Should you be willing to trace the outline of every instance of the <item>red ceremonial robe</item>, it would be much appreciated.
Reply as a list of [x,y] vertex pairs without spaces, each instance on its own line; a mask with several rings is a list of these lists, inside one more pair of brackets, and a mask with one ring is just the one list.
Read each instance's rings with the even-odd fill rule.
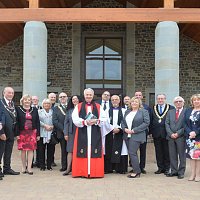
[[[77,157],[77,146],[78,132],[78,128],[77,126],[74,141],[73,153],[72,170],[72,177],[91,177],[89,178],[98,177],[104,177],[104,164],[103,149],[102,152],[102,156],[99,158],[89,158],[90,160],[90,175],[88,172],[88,156],[85,158],[83,158]],[[98,104],[96,104],[97,109],[100,117],[101,114],[100,111],[100,105]],[[82,103],[79,103],[78,106],[78,114],[80,111]],[[88,114],[88,106],[86,103],[86,111]],[[93,107],[90,108],[93,109]]]

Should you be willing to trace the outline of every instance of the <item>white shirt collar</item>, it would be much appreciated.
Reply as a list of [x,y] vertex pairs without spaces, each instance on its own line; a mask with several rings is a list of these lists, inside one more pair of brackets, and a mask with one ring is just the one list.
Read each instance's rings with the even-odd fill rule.
[[10,103],[8,102],[12,102],[8,100],[4,97],[5,100],[7,105]]

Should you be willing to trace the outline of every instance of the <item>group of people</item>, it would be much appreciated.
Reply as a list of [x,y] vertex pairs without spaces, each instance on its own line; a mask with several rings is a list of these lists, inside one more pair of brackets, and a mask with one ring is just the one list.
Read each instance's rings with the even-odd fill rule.
[[[47,98],[42,101],[42,108],[38,104],[38,100],[37,96],[24,95],[20,101],[20,106],[15,107],[12,100],[14,96],[14,90],[10,87],[6,87],[3,92],[3,97],[0,101],[0,161],[3,161],[3,169],[0,164],[0,180],[3,180],[4,175],[16,175],[21,174],[11,169],[11,156],[15,135],[17,139],[18,148],[21,152],[22,168],[21,173],[33,175],[32,167],[34,158],[36,166],[43,171],[47,169],[51,171],[54,164],[55,144],[60,143],[61,151],[61,170],[64,176],[72,174],[72,177],[104,177],[104,174],[115,173],[124,174],[128,172],[128,163],[132,168],[127,178],[139,178],[141,173],[146,174],[145,166],[146,162],[146,153],[147,139],[148,135],[152,135],[154,143],[158,170],[154,174],[159,174],[163,173],[168,177],[176,177],[183,180],[186,167],[186,157],[190,159],[191,169],[191,174],[188,180],[200,182],[200,94],[196,94],[191,97],[191,107],[186,109],[184,106],[184,100],[181,96],[174,97],[174,106],[167,104],[165,94],[158,94],[156,97],[157,104],[151,108],[142,102],[143,96],[141,91],[136,91],[134,97],[125,96],[123,100],[123,107],[120,101],[120,95],[110,95],[110,91],[104,91],[100,100],[94,101],[94,91],[90,88],[84,90],[84,99],[82,100],[79,95],[74,95],[68,100],[67,94],[63,92],[58,95],[59,103],[56,103],[56,93],[50,93]],[[138,157],[138,151],[140,151],[140,157]],[[36,150],[36,156],[33,155]]]

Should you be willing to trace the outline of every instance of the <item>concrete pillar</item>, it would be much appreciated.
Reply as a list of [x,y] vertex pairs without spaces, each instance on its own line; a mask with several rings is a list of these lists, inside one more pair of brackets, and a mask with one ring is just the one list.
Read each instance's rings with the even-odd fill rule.
[[47,30],[45,24],[42,22],[35,21],[31,21],[26,23],[24,30],[24,44],[23,65],[23,94],[37,95],[39,98],[40,102],[40,104],[43,99],[47,97]]
[[[125,73],[124,84],[126,93],[125,94],[130,96],[130,97],[134,96],[135,90],[135,78],[136,80],[135,73],[135,24],[133,23],[127,23],[126,26],[126,65]],[[127,1],[126,7],[129,8],[134,8],[135,6]]]
[[155,31],[155,93],[156,95],[162,93],[166,94],[168,103],[172,103],[174,97],[179,95],[179,29],[176,22],[169,21],[159,22],[158,24]]

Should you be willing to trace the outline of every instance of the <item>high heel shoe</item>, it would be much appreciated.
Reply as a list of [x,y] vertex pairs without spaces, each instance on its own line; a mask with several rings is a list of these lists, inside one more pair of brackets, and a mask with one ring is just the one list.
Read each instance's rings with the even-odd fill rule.
[[194,178],[196,177],[190,176],[188,180],[189,181],[194,181],[196,179]]
[[141,173],[137,173],[134,175],[131,174],[126,177],[130,178],[139,178]]
[[33,175],[33,173],[34,172],[30,171],[25,172],[29,175]]
[[195,179],[195,182],[200,182],[200,177],[195,177],[194,181]]

